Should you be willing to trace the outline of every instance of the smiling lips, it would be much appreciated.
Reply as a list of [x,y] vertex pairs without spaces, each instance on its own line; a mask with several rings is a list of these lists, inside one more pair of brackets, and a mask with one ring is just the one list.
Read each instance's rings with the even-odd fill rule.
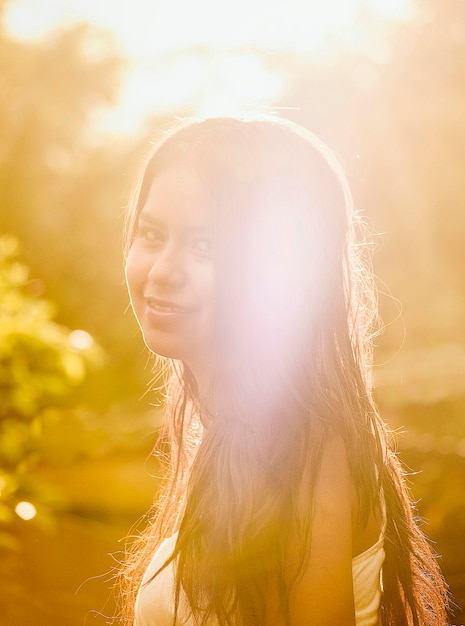
[[170,302],[171,301],[160,300],[149,296],[144,298],[146,299],[148,310],[151,316],[159,317],[163,317],[176,316],[182,314],[188,313],[189,309],[176,303]]

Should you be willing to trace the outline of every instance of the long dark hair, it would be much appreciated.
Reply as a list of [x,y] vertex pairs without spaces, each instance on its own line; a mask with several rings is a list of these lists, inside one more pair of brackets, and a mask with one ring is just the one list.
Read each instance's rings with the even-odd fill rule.
[[[385,561],[382,573],[382,616],[384,626],[445,625],[445,586],[428,543],[418,527],[400,463],[390,447],[388,431],[375,406],[370,385],[371,351],[375,306],[367,249],[356,237],[363,224],[354,210],[343,170],[330,150],[315,135],[285,120],[214,118],[182,125],[164,138],[149,158],[128,216],[128,247],[153,178],[164,168],[185,166],[194,170],[211,194],[215,207],[215,305],[213,373],[208,398],[199,399],[195,381],[184,363],[174,363],[163,435],[171,447],[171,460],[163,495],[155,506],[145,533],[131,547],[123,572],[123,623],[131,623],[134,601],[144,571],[159,542],[177,531],[175,599],[177,608],[183,593],[198,624],[217,623],[235,625],[266,624],[266,589],[276,589],[284,621],[289,624],[288,593],[307,563],[312,525],[312,493],[324,447],[335,435],[343,440],[359,501],[360,526],[386,503]],[[290,540],[299,542],[300,561],[289,566]]]

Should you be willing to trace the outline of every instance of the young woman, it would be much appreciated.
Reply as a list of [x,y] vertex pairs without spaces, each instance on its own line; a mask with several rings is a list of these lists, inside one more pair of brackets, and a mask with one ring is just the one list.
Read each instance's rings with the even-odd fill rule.
[[172,374],[167,386],[165,434],[170,444],[170,468],[162,496],[149,519],[147,530],[132,548],[123,573],[123,623],[139,626],[204,625],[318,626],[445,625],[447,597],[444,584],[427,541],[416,524],[399,462],[389,446],[387,430],[373,403],[370,385],[370,334],[373,330],[373,303],[370,274],[355,232],[360,226],[342,170],[328,148],[312,134],[290,122],[277,119],[214,118],[183,125],[166,137],[149,158],[129,214],[126,274],[132,305],[148,349],[170,361]]

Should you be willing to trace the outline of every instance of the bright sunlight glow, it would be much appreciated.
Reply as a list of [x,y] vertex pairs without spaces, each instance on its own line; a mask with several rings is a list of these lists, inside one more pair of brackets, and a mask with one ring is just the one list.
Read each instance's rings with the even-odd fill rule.
[[373,11],[390,18],[403,17],[409,9],[410,0],[289,0],[285,2],[274,0],[237,0],[233,3],[222,3],[215,0],[198,0],[192,3],[185,0],[174,0],[162,3],[149,3],[145,0],[132,0],[129,12],[127,5],[108,0],[46,0],[12,0],[6,7],[5,23],[8,31],[19,38],[32,38],[41,36],[51,29],[78,21],[86,20],[101,25],[113,32],[127,54],[134,58],[152,57],[157,54],[197,45],[222,48],[245,46],[264,46],[274,49],[289,48],[303,50],[315,50],[328,35],[349,28],[354,24],[358,11],[365,9]]
[[357,21],[361,14],[368,12],[384,20],[405,18],[410,10],[410,0],[268,0],[237,0],[233,3],[224,3],[213,0],[174,0],[150,3],[145,0],[133,0],[129,5],[108,0],[12,0],[6,6],[4,19],[7,32],[19,39],[38,39],[55,28],[81,21],[89,21],[110,31],[123,52],[132,64],[122,89],[118,108],[97,121],[98,125],[117,132],[131,132],[148,112],[172,112],[184,108],[195,109],[196,114],[227,114],[253,107],[267,106],[279,96],[283,87],[281,78],[264,65],[260,52],[295,51],[319,60],[338,39],[349,41],[352,47],[358,36]]

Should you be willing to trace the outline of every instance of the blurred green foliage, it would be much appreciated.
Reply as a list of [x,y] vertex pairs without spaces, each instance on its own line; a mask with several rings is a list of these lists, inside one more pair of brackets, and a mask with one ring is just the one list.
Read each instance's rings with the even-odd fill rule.
[[[91,336],[84,331],[71,331],[53,321],[53,307],[44,299],[34,295],[34,280],[30,279],[27,268],[18,259],[18,241],[10,236],[1,236],[0,241],[0,522],[4,528],[13,521],[15,513],[21,516],[21,501],[33,506],[25,509],[40,522],[47,521],[51,506],[59,504],[54,489],[36,478],[36,467],[43,461],[47,440],[43,435],[57,424],[71,418],[70,397],[74,388],[81,383],[90,369],[101,364],[103,355]],[[12,541],[9,533],[0,533],[0,544]]]
[[[123,285],[124,281],[122,247],[123,214],[134,176],[145,150],[141,148],[142,140],[136,136],[133,141],[101,135],[98,130],[99,118],[116,100],[119,86],[124,76],[125,64],[112,38],[93,26],[80,24],[54,33],[41,42],[26,43],[10,40],[0,31],[0,232],[12,232],[21,242],[26,263],[42,281],[36,285],[50,301],[59,303],[59,322],[69,326],[86,328],[105,349],[112,347],[110,360],[99,378],[89,382],[87,389],[96,405],[107,406],[137,394],[145,382],[136,363],[140,348],[132,339],[130,328],[135,332],[136,327],[129,315],[125,316],[127,299]],[[127,367],[132,355],[135,366]]]

